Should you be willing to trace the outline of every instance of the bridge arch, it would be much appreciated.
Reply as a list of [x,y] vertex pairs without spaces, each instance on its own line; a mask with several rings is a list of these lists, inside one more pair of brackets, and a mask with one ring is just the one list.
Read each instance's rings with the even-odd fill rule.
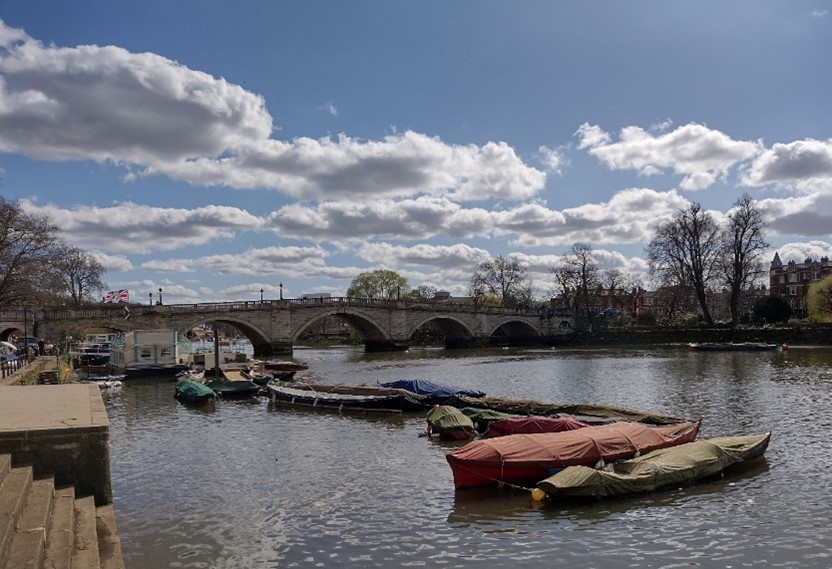
[[242,333],[252,344],[254,351],[254,356],[266,356],[274,354],[273,345],[269,338],[269,335],[250,321],[245,319],[225,316],[220,317],[205,317],[181,324],[177,328],[177,332],[183,335],[189,330],[196,327],[213,323],[231,326]]
[[343,307],[321,312],[314,317],[306,321],[290,334],[292,343],[297,342],[304,334],[308,330],[318,325],[327,317],[337,317],[347,322],[364,339],[366,351],[374,351],[394,349],[406,349],[407,346],[398,345],[390,335],[374,318],[359,310],[353,310]]
[[538,328],[525,320],[516,318],[507,318],[498,322],[492,328],[490,332],[491,343],[502,344],[514,346],[531,345],[540,343],[543,338]]
[[464,322],[456,317],[445,315],[432,315],[424,318],[416,322],[409,330],[407,335],[409,339],[420,329],[429,324],[434,324],[445,337],[445,343],[446,347],[467,347],[473,344],[476,333]]

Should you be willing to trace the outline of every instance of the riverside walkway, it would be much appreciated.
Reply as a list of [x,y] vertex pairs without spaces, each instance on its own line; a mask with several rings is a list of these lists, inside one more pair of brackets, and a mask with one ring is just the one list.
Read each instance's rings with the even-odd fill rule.
[[59,371],[56,357],[42,357],[0,381],[0,569],[124,569],[124,563],[112,505],[109,459],[109,420],[97,385],[72,383],[56,385],[14,385],[31,371],[39,374]]

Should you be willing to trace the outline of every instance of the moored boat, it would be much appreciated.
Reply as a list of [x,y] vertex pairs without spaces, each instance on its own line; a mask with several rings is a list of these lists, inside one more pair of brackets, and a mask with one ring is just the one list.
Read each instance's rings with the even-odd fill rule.
[[488,427],[488,432],[489,436],[502,436],[518,434],[557,432],[566,431],[589,427],[589,424],[578,420],[570,416],[559,417],[537,416],[530,416],[528,417],[515,417],[498,420],[490,423]]
[[457,440],[462,440],[469,439],[477,435],[473,421],[460,410],[455,407],[443,405],[435,405],[427,414],[426,418],[427,424],[427,428],[426,432],[429,436],[433,434],[437,434],[441,437]]
[[600,497],[648,492],[667,486],[684,486],[720,474],[728,467],[763,455],[768,447],[771,432],[757,434],[723,437],[697,441],[655,451],[636,458],[611,464],[602,469],[595,469],[583,466],[571,466],[539,482],[533,494],[534,499],[565,497]]
[[461,394],[470,397],[480,398],[486,395],[483,391],[439,383],[424,379],[404,379],[378,384],[382,387],[404,389],[426,398],[430,404],[437,404],[444,405],[450,398],[456,394]]
[[263,367],[267,370],[274,372],[296,371],[302,371],[307,370],[309,366],[305,363],[301,363],[292,361],[287,361],[271,360],[263,363]]
[[751,342],[735,343],[692,343],[688,344],[690,349],[696,351],[774,351],[780,349],[786,349],[785,345],[770,343],[761,343]]
[[216,395],[222,399],[247,399],[256,395],[260,391],[260,386],[250,381],[229,379],[225,378],[218,378],[205,381],[205,385],[216,393]]
[[186,404],[201,404],[213,400],[216,396],[215,392],[203,383],[187,379],[183,379],[176,383],[174,397],[180,402]]
[[293,383],[288,385],[283,383],[273,382],[267,386],[272,403],[314,408],[325,408],[343,411],[392,412],[411,412],[422,411],[428,407],[422,397],[404,390],[365,385],[340,385]]
[[537,482],[551,475],[555,470],[574,465],[594,466],[600,463],[632,458],[650,451],[693,441],[699,432],[700,421],[689,421],[676,424],[651,427],[644,424],[631,422],[620,422],[554,433],[519,434],[474,441],[447,455],[446,459],[451,467],[456,488],[460,488],[508,483]]
[[630,421],[654,425],[668,425],[688,421],[689,419],[618,407],[583,403],[573,404],[548,403],[535,400],[527,400],[503,398],[490,396],[482,397],[471,397],[461,394],[455,394],[447,403],[461,408],[468,407],[488,409],[504,413],[522,416],[556,416],[569,415],[580,421],[592,424],[600,424],[621,421]]

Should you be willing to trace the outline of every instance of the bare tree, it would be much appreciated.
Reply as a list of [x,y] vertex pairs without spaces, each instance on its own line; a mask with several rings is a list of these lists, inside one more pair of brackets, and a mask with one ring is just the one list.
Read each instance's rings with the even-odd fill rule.
[[600,284],[598,268],[593,259],[591,246],[580,242],[572,245],[570,252],[561,257],[561,266],[552,270],[557,284],[561,289],[564,295],[572,302],[575,309],[585,314],[592,325],[592,298],[593,292]]
[[705,322],[712,326],[713,320],[708,309],[706,295],[710,282],[718,275],[723,247],[722,233],[711,215],[704,211],[699,203],[693,203],[687,208],[679,211],[674,218],[660,225],[657,229],[656,234],[647,246],[647,251],[650,271],[659,281],[668,286],[678,285],[691,287],[696,297]]
[[8,202],[0,195],[0,304],[19,302],[37,292],[43,275],[47,273],[54,256],[55,246],[59,243],[58,236],[59,229],[45,216],[24,213],[19,204]]
[[744,194],[734,205],[734,209],[728,214],[728,223],[724,235],[724,248],[721,267],[722,275],[730,292],[730,308],[732,324],[738,324],[740,320],[739,310],[742,298],[753,286],[755,281],[763,272],[762,256],[769,246],[764,235],[764,226],[762,213],[757,205],[748,194]]
[[516,260],[498,256],[497,258],[481,263],[470,279],[469,295],[475,299],[475,303],[482,303],[485,297],[490,294],[498,298],[503,306],[510,307],[528,306],[532,299],[532,286],[528,279],[526,269]]
[[76,307],[93,300],[92,293],[107,288],[102,276],[106,271],[102,265],[93,257],[84,251],[75,247],[61,246],[56,250],[55,261],[52,265],[56,280],[61,286],[61,291]]

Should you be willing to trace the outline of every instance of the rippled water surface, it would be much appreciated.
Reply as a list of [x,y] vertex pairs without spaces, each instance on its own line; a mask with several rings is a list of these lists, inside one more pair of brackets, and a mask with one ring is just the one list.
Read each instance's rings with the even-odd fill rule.
[[459,444],[418,437],[425,427],[422,416],[368,417],[270,407],[265,399],[252,403],[221,401],[210,412],[181,406],[173,398],[173,384],[167,381],[132,383],[104,396],[111,422],[111,461],[116,514],[128,569],[189,568],[330,567],[799,567],[832,567],[832,534],[827,528],[832,515],[832,348],[795,347],[784,353],[693,353],[680,346],[648,349],[572,350],[415,351],[401,354],[367,354],[353,349],[296,349],[295,358],[309,362],[308,380],[355,384],[417,377],[485,390],[489,395],[557,401],[608,404],[703,419],[701,437],[774,431],[765,460],[719,481],[637,497],[581,503],[534,505],[526,491],[508,488],[455,491],[445,454]]

